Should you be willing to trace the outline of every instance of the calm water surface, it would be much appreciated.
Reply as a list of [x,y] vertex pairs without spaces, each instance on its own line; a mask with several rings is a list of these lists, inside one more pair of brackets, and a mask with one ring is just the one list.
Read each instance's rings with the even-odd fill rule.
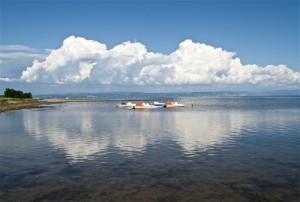
[[300,97],[177,97],[176,101],[186,103],[187,107],[174,109],[136,110],[115,108],[116,102],[68,103],[43,107],[38,109],[11,111],[0,114],[0,201],[300,201]]

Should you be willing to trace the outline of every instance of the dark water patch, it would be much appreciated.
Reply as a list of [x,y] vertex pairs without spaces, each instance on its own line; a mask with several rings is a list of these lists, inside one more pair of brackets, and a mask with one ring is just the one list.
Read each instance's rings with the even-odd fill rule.
[[53,105],[39,105],[37,106],[33,109],[31,110],[38,111],[49,110],[53,110],[57,109],[57,106]]
[[86,201],[88,201],[90,197],[89,198],[88,190],[86,190],[84,186],[79,186],[68,184],[67,185],[63,185],[60,187],[56,187],[55,189],[51,190],[46,193],[42,194],[37,194],[33,199],[33,201],[39,202],[37,201],[80,201],[83,199]]
[[61,173],[62,171],[62,175],[75,175],[80,174],[81,170],[80,168],[76,168],[73,166],[68,164],[62,169]]
[[259,179],[260,178],[252,178],[245,181],[226,183],[224,183],[224,186],[228,188],[229,190],[234,192],[243,196],[249,201],[296,201],[299,199],[299,195],[298,191],[293,184],[287,184],[283,185],[282,183],[278,182],[276,183],[271,181]]

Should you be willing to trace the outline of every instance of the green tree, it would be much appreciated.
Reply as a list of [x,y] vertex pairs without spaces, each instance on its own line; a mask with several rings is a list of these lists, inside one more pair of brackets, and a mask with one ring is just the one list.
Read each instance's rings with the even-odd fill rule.
[[10,88],[6,88],[4,92],[4,96],[6,97],[15,98],[32,98],[32,96],[31,92],[25,93],[21,92],[23,91],[11,89]]

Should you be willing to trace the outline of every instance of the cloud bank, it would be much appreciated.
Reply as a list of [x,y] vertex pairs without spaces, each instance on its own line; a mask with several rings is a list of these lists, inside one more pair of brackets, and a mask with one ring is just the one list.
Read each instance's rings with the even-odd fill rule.
[[19,45],[8,45],[2,46],[0,44],[0,81],[13,82],[19,82],[20,80],[20,76],[24,70],[24,67],[31,65],[33,60],[44,60],[46,56],[47,56],[46,51],[41,51],[27,46]]
[[179,44],[178,49],[172,53],[168,55],[157,53],[149,52],[143,44],[136,42],[125,42],[110,49],[107,48],[106,45],[99,42],[78,37],[71,36],[65,39],[61,48],[54,50],[43,60],[34,60],[32,65],[22,72],[21,79],[27,82],[38,82],[62,84],[77,83],[99,84],[142,85],[182,85],[205,84],[248,84],[277,86],[294,85],[300,84],[300,73],[294,71],[283,65],[269,65],[262,67],[254,64],[250,65],[243,65],[239,58],[235,58],[235,53],[227,51],[204,44],[194,42],[188,39]]

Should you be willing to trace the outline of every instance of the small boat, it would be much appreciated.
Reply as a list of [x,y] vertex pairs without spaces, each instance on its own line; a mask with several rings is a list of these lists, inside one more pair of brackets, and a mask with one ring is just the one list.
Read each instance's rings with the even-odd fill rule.
[[162,107],[166,104],[164,103],[159,102],[155,101],[154,101],[153,104],[155,106]]
[[152,104],[139,102],[137,103],[135,104],[137,105],[130,107],[133,109],[154,109],[159,107],[160,106],[156,106]]
[[183,107],[186,105],[182,104],[181,104],[177,102],[166,102],[164,106],[165,108],[178,107]]
[[135,104],[131,102],[126,102],[128,103],[125,102],[120,103],[122,104],[117,104],[116,107],[123,108],[133,108],[131,107],[135,106]]

